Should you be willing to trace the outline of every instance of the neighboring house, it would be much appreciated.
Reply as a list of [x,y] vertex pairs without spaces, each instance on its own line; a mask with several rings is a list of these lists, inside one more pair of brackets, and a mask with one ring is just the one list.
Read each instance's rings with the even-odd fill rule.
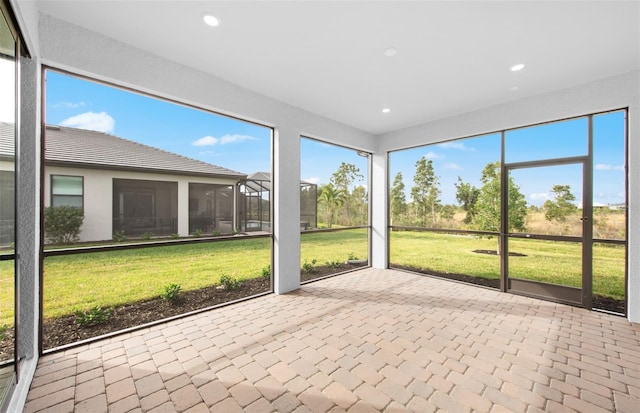
[[14,155],[15,151],[15,132],[14,124],[0,123],[0,246],[8,246],[15,242],[15,182],[15,159]]
[[239,184],[247,178],[245,174],[100,132],[57,126],[47,126],[45,137],[45,160],[44,199],[45,207],[67,205],[83,208],[85,217],[80,236],[81,241],[110,240],[118,231],[129,237],[136,237],[148,232],[157,236],[179,235],[186,236],[198,230],[204,233],[230,233],[238,227],[236,198]]
[[[80,242],[110,240],[119,232],[128,237],[139,237],[146,233],[156,236],[187,236],[197,231],[205,234],[259,231],[271,231],[271,174],[266,172],[257,172],[248,177],[242,173],[101,132],[74,128],[47,125],[45,135],[44,207],[69,205],[83,208],[84,222],[81,228]],[[0,245],[7,245],[13,242],[13,226],[15,195],[7,189],[13,189],[14,172],[13,151],[13,125],[0,122]],[[301,219],[301,229],[315,228],[317,224],[316,211],[316,184],[302,181],[301,186],[301,200],[311,197]],[[4,222],[12,226],[5,228]]]

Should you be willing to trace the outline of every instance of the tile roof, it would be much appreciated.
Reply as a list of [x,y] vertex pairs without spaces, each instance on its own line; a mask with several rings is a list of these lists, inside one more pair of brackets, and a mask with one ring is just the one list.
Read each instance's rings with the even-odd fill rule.
[[[48,125],[46,129],[45,142],[45,163],[52,165],[64,165],[106,169],[132,170],[161,173],[226,177],[237,179],[245,178],[246,174],[166,151],[101,132],[57,126]],[[9,132],[12,124],[0,123],[0,152],[3,147],[2,141],[10,137]]]

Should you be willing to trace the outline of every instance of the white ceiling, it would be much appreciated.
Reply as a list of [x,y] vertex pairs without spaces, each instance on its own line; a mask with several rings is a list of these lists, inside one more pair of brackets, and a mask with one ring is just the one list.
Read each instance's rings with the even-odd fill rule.
[[[41,0],[36,3],[42,12],[200,70],[290,104],[375,134],[383,133],[529,96],[639,69],[640,64],[640,3],[636,1],[407,1],[99,1],[95,0],[75,1]],[[222,20],[218,28],[205,27],[201,18],[206,10]],[[523,71],[513,73],[508,69],[517,62],[527,64]],[[394,57],[385,57],[384,52],[389,46],[398,49]],[[392,109],[387,115],[380,112],[385,106]]]

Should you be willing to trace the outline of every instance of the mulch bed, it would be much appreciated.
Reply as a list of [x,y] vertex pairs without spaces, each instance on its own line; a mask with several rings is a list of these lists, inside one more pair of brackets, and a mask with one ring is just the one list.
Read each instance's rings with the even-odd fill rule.
[[[497,279],[488,279],[461,274],[440,272],[431,270],[427,270],[410,266],[394,265],[393,268],[401,269],[413,272],[436,276],[452,280],[498,289],[500,288],[500,281]],[[624,314],[626,308],[624,300],[619,300],[594,294],[592,308],[608,311],[619,314]]]
[[[43,349],[50,349],[87,339],[156,321],[186,313],[266,292],[271,291],[271,281],[267,278],[260,277],[255,279],[245,280],[238,290],[225,290],[212,286],[192,291],[182,291],[178,302],[172,303],[158,298],[115,307],[107,323],[89,326],[82,326],[76,323],[76,316],[69,316],[53,319],[45,320],[43,324]],[[368,264],[343,264],[334,266],[316,266],[312,272],[301,274],[301,281],[308,281],[359,268]],[[13,358],[13,330],[7,330],[5,339],[0,342],[0,361]]]

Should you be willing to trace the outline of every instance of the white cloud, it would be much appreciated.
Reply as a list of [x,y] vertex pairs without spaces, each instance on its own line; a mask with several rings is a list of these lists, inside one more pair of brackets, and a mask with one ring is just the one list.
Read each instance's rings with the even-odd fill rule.
[[90,111],[79,115],[73,116],[62,121],[59,125],[64,126],[109,133],[113,132],[115,124],[115,120],[106,112],[95,113]]
[[599,164],[598,165],[597,163],[594,167],[595,170],[610,171],[608,170],[623,171],[625,166],[621,165]]
[[445,169],[454,170],[463,170],[463,168],[457,164],[455,163],[447,163],[449,164],[445,164],[444,167]]
[[52,105],[53,109],[54,108],[74,109],[85,106],[87,104],[83,101],[77,102],[67,102],[63,101]]
[[529,198],[536,201],[545,200],[551,199],[550,198],[548,193],[533,193],[529,195]]
[[320,182],[320,178],[318,177],[312,177],[304,179],[303,180],[303,181],[315,184],[318,184]]
[[197,146],[213,146],[217,144],[218,143],[218,139],[214,137],[210,136],[206,136],[194,141],[192,145]]
[[466,151],[471,151],[471,152],[475,151],[475,148],[472,148],[468,147],[462,142],[452,141],[454,142],[446,142],[438,144],[437,145],[438,147],[448,149],[452,149]]
[[438,154],[432,151],[431,151],[427,153],[423,156],[427,159],[438,159],[443,158],[443,155]]
[[228,144],[233,143],[241,142],[249,140],[256,140],[256,138],[251,136],[245,135],[239,135],[235,134],[233,135],[225,135],[220,138],[210,136],[206,136],[199,139],[193,142],[192,145],[197,146],[211,146]]

